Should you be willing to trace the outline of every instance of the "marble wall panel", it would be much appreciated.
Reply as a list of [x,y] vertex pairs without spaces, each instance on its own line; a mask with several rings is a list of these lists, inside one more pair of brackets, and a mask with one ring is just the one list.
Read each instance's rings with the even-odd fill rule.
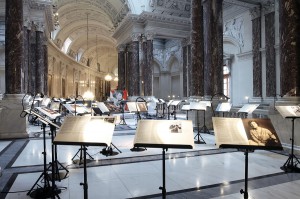
[[144,70],[144,95],[147,96],[152,96],[153,94],[153,65],[152,67],[153,59],[153,40],[147,40],[146,45],[147,43],[146,54],[146,64]]

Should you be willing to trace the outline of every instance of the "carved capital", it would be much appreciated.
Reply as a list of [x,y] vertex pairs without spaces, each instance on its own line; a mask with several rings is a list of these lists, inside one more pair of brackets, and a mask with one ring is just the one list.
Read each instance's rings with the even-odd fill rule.
[[26,26],[28,30],[29,29],[30,31],[32,23],[29,18],[25,18],[23,24],[25,28]]
[[183,39],[182,38],[181,43],[182,47],[187,46],[190,44],[190,37],[188,37]]
[[149,40],[153,40],[154,38],[155,33],[153,32],[148,31],[148,32],[145,33],[146,39]]
[[251,9],[250,8],[250,13],[252,20],[260,17],[261,15],[261,11],[260,7],[257,6],[255,7]]
[[43,32],[44,32],[45,25],[41,22],[34,22],[34,24],[36,31]]
[[126,45],[122,44],[117,47],[118,52],[124,52],[126,48]]
[[275,3],[274,2],[268,1],[267,3],[262,5],[262,9],[265,15],[270,13],[275,12]]
[[139,41],[139,39],[141,35],[141,33],[132,33],[131,36],[132,41]]

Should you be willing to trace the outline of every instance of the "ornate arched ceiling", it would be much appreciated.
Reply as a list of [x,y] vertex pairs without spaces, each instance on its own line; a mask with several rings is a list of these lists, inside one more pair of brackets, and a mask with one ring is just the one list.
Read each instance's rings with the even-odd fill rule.
[[117,59],[114,61],[107,61],[113,57],[117,57],[116,42],[111,35],[118,23],[122,20],[129,10],[125,0],[53,0],[52,4],[54,13],[57,13],[59,25],[56,28],[56,32],[54,40],[64,43],[68,37],[72,41],[68,49],[76,54],[83,50],[83,57],[93,60],[91,66],[97,66],[97,58],[101,65],[108,64],[110,65],[106,67],[117,67]]

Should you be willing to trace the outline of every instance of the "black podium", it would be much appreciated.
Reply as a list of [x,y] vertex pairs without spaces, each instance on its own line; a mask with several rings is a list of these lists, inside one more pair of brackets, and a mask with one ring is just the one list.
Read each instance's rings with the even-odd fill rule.
[[263,119],[253,118],[249,119],[235,118],[213,117],[212,120],[215,134],[216,144],[219,148],[234,148],[240,151],[244,152],[245,158],[245,188],[240,190],[240,194],[244,194],[244,199],[248,199],[249,196],[248,191],[248,156],[250,152],[254,152],[254,150],[283,150],[277,134],[270,120],[271,119]]
[[79,184],[83,186],[84,192],[84,199],[88,199],[88,188],[87,173],[86,150],[86,146],[103,146],[107,147],[111,144],[113,132],[114,130],[115,124],[109,121],[105,120],[105,117],[99,116],[89,116],[81,117],[69,116],[65,118],[63,123],[58,133],[53,142],[56,145],[76,145],[83,146],[83,157],[84,163],[83,161],[84,175],[84,182]]
[[166,175],[165,168],[165,155],[166,151],[170,148],[191,149],[194,147],[193,134],[193,130],[192,121],[180,120],[140,120],[137,125],[137,129],[134,140],[134,147],[161,148],[162,150],[162,177],[163,185],[158,188],[162,191],[162,198],[166,198],[166,182],[165,173]]

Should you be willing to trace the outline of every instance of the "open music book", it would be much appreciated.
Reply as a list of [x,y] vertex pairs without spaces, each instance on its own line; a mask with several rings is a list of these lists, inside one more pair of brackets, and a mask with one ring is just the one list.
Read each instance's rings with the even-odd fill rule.
[[270,120],[271,119],[262,119],[254,118],[248,119],[234,118],[230,118],[214,117],[212,118],[214,130],[215,133],[216,145],[221,148],[227,148],[250,149],[261,149],[278,150],[282,150],[281,144],[277,134]]
[[40,112],[48,117],[49,117],[49,119],[53,120],[62,115],[56,111],[46,107],[36,107],[36,109],[40,111]]
[[147,108],[146,102],[127,102],[127,106],[129,111],[132,112],[147,112],[148,109]]
[[107,116],[88,116],[82,117],[70,116],[66,116],[64,121],[59,131],[54,140],[54,144],[79,145],[104,145],[109,146],[111,142],[113,133],[115,126],[115,117]]
[[281,114],[283,118],[291,118],[300,117],[300,105],[295,105],[291,106],[275,106],[276,110]]
[[140,120],[137,125],[137,129],[134,140],[134,146],[161,148],[163,147],[168,148],[190,148],[190,149],[194,147],[193,130],[192,121],[182,120]]

